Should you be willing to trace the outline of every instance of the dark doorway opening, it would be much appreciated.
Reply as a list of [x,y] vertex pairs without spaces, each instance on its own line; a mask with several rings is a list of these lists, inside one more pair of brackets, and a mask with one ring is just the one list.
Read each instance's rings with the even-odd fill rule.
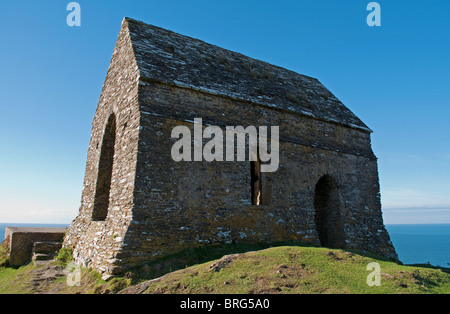
[[332,177],[325,175],[318,182],[315,187],[314,208],[315,206],[315,222],[321,246],[336,248],[343,248],[345,245],[345,238],[341,218],[341,205],[339,189],[336,183]]

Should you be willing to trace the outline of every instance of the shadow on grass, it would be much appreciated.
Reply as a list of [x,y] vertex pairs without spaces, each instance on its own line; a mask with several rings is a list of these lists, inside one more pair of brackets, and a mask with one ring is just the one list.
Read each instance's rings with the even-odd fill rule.
[[449,273],[450,275],[450,268],[446,267],[439,266],[435,266],[428,263],[419,263],[415,264],[403,264],[406,266],[419,267],[424,268],[428,268],[432,269],[441,270],[442,272]]
[[188,248],[180,252],[157,259],[142,266],[131,268],[124,276],[132,279],[132,284],[136,284],[140,282],[157,278],[171,272],[189,267],[195,265],[204,263],[222,258],[225,255],[250,252],[266,249],[272,247],[287,246],[315,247],[307,242],[293,242],[287,241],[285,242],[277,242],[269,244],[265,243],[255,243],[251,244],[245,243],[237,243],[229,244],[225,243],[215,244],[193,248]]

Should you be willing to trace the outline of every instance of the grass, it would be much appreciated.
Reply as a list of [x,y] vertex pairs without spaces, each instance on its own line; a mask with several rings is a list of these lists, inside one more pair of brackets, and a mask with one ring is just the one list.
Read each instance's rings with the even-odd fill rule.
[[23,294],[27,292],[22,285],[18,284],[14,284],[19,274],[25,274],[28,272],[25,267],[17,269],[12,268],[8,267],[0,267],[0,294]]
[[[241,253],[268,248],[270,245],[261,243],[249,244],[244,243],[234,244],[227,244],[215,244],[207,246],[203,246],[194,248],[188,248],[180,252],[164,257],[140,267],[135,268],[130,270],[127,274],[132,280],[132,284],[140,283],[145,280],[157,278],[167,273],[182,269],[194,265],[199,264],[218,259],[228,254]],[[282,243],[276,243],[272,245],[278,245],[287,244],[287,241]]]
[[9,244],[9,238],[7,238],[1,243],[0,244],[0,267],[4,266],[8,266],[9,262],[9,257],[8,259],[9,253],[9,247],[8,242]]
[[[281,246],[232,256],[228,259],[212,261],[170,273],[148,285],[144,293],[230,293],[247,294],[276,293],[303,294],[308,293],[397,294],[450,293],[450,274],[440,269],[400,265],[393,262],[347,251],[324,248],[289,246]],[[367,264],[374,261],[380,264],[381,270],[381,285],[369,287],[366,280],[370,272],[366,270]],[[220,264],[225,265],[217,271],[214,267]]]
[[[96,294],[115,293],[126,287],[130,284],[128,280],[124,278],[115,278],[109,282],[103,281],[98,273],[89,269],[81,269],[81,275],[80,286],[68,286],[66,275],[58,275],[49,279],[42,279],[42,277],[47,275],[49,271],[64,268],[56,262],[54,262],[45,266],[37,267],[32,263],[26,265],[19,268],[5,267],[0,267],[0,294],[34,294],[38,293],[65,294]],[[42,281],[35,281],[40,276]]]
[[[57,261],[45,266],[37,267],[32,263],[19,267],[12,267],[8,266],[8,241],[4,241],[0,246],[0,294],[22,294],[45,293],[73,294],[78,293],[103,293],[111,291],[118,292],[116,287],[118,279],[109,283],[102,281],[99,274],[89,269],[81,269],[81,286],[72,286],[67,285],[67,277],[62,274],[71,257],[71,252],[64,249],[61,250]],[[36,280],[39,276],[41,280]],[[122,289],[123,285],[119,287]]]

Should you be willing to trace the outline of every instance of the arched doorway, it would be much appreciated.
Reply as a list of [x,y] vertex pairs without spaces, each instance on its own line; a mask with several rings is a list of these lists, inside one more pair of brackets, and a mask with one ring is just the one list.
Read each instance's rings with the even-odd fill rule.
[[323,246],[337,248],[343,248],[345,245],[345,240],[341,217],[341,206],[340,193],[337,185],[334,179],[328,175],[324,175],[318,182],[315,187],[314,208],[315,206],[315,222],[317,231],[319,236],[320,244]]
[[102,221],[106,219],[109,205],[110,192],[114,155],[114,151],[116,136],[116,118],[114,114],[111,114],[108,120],[105,130],[102,142],[97,179],[94,202],[94,207],[92,213],[92,220],[97,221]]

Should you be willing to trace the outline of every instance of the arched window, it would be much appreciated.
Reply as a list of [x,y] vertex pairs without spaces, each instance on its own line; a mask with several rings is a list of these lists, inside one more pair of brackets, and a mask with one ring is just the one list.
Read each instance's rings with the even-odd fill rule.
[[341,203],[339,190],[337,185],[333,178],[325,174],[318,182],[315,187],[314,208],[315,206],[315,221],[320,243],[323,246],[335,248],[343,248],[345,245],[345,238],[341,218]]
[[95,193],[94,204],[92,215],[92,220],[97,221],[102,221],[106,219],[108,211],[109,203],[111,182],[114,157],[114,151],[116,136],[116,118],[114,114],[111,114],[109,118],[104,132],[101,149],[99,164],[97,181]]

